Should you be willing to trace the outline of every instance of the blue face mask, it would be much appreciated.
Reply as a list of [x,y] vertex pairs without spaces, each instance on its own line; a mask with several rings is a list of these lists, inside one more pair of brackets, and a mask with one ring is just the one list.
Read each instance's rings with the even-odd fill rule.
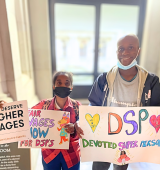
[[125,70],[127,70],[131,68],[137,64],[137,62],[135,58],[128,66],[124,66],[119,60],[118,58],[117,60],[117,64],[118,68]]

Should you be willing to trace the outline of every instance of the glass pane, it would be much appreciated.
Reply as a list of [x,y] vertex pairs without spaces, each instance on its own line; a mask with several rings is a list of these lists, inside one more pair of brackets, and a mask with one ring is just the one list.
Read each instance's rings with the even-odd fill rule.
[[92,85],[93,83],[93,76],[91,75],[85,75],[87,76],[83,75],[74,75],[73,78],[73,85]]
[[99,49],[98,67],[98,71],[99,73],[103,72],[108,71],[117,63],[116,48],[117,50],[117,40],[124,35],[129,34],[137,34],[138,26],[139,7],[138,6],[120,5],[108,5],[104,4],[102,5],[101,6],[101,11],[100,30],[100,38]]
[[[56,62],[57,70],[69,71],[73,73],[93,73],[94,61],[94,38],[95,16],[95,8],[94,6],[82,5],[62,4],[56,3],[55,8],[55,35],[56,41],[55,39],[56,45]],[[79,81],[77,78],[77,82],[86,84],[84,80],[80,78]],[[76,79],[75,82],[76,84]]]

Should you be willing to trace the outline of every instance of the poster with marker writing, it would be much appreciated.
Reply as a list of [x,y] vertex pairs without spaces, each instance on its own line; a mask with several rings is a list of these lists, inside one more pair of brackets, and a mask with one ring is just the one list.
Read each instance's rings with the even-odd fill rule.
[[58,149],[69,149],[69,144],[70,136],[65,130],[64,125],[65,125],[70,122],[70,112],[51,110],[43,110],[33,109],[29,109],[28,112],[29,118],[30,132],[30,136],[27,140],[23,140],[19,142],[18,147],[21,148],[39,148]]
[[4,104],[2,109],[0,109],[0,144],[6,143],[17,142],[26,139],[30,136],[30,131],[28,114],[28,110],[27,101],[14,101],[16,102],[6,103]]
[[122,165],[135,162],[146,162],[160,164],[160,160],[159,156],[160,150],[160,107],[111,107],[89,106],[80,106],[80,114],[79,122],[84,132],[84,134],[81,140],[81,162],[95,161],[110,162],[118,165]]

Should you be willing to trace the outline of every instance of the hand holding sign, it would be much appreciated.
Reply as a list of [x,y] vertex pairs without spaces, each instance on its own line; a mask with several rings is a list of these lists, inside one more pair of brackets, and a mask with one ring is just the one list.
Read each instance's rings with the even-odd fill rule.
[[84,135],[84,133],[80,126],[79,127],[79,122],[76,122],[75,125],[76,132],[79,138],[82,138],[82,135]]
[[64,126],[66,132],[70,134],[73,134],[74,132],[74,124],[73,123],[69,123]]
[[3,104],[7,102],[4,102],[6,101],[0,100],[0,109],[4,108],[3,107]]

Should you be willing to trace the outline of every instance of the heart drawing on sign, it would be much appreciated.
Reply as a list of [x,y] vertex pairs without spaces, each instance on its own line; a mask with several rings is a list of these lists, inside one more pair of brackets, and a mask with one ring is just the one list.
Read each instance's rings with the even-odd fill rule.
[[93,117],[89,114],[87,113],[85,116],[86,119],[90,126],[92,130],[92,132],[94,132],[98,124],[100,119],[100,115],[99,114],[95,114]]
[[160,128],[160,116],[159,114],[156,118],[156,115],[153,115],[151,116],[149,121],[151,125],[155,128],[156,132],[157,134]]

